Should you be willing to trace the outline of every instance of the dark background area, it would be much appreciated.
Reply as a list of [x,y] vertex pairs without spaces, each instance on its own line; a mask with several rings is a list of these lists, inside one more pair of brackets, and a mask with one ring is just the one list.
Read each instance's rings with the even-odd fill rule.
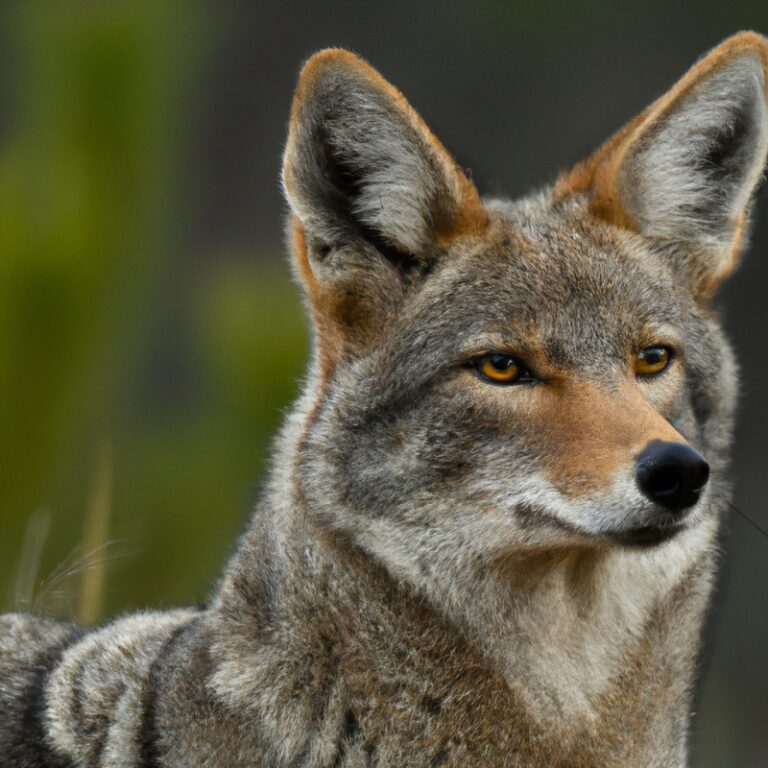
[[[518,197],[582,158],[675,81],[706,50],[740,28],[768,32],[768,5],[764,1],[583,3],[434,0],[416,3],[117,0],[110,2],[4,2],[0,22],[0,608],[35,608],[91,622],[133,609],[204,601],[256,496],[273,432],[298,389],[308,345],[302,309],[288,270],[283,242],[284,206],[277,182],[291,94],[301,62],[319,48],[337,44],[357,51],[401,89],[486,194]],[[768,766],[768,539],[735,512],[724,522],[722,569],[708,630],[700,690],[693,726],[691,765],[704,768]],[[767,530],[768,338],[765,295],[768,281],[768,188],[757,197],[754,237],[742,265],[719,300],[742,366],[742,396],[734,461],[735,505]]]

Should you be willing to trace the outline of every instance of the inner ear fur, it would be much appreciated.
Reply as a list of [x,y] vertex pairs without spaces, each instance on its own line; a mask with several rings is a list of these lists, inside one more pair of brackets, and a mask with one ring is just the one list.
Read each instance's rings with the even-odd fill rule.
[[687,271],[696,295],[707,299],[735,266],[743,246],[748,224],[750,202],[763,173],[768,152],[768,40],[755,32],[743,32],[724,41],[695,64],[677,84],[639,115],[585,161],[560,178],[556,187],[556,198],[576,193],[589,193],[592,213],[610,223],[644,235],[684,257],[681,266]]

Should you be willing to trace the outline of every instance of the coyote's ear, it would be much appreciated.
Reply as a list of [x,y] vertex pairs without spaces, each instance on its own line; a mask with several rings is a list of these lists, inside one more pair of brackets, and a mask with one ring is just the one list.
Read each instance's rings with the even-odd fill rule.
[[681,254],[697,296],[709,297],[737,262],[747,227],[750,199],[762,175],[768,152],[767,82],[768,78],[768,39],[749,31],[731,37],[705,56],[670,90],[592,156],[559,181],[560,192],[590,191],[593,212],[610,222],[641,233]]
[[481,227],[485,216],[475,188],[401,94],[366,63],[346,50],[328,49],[313,56],[302,69],[294,99],[282,176],[289,203],[308,234],[331,247],[356,236],[418,258],[461,233]]
[[[457,236],[481,231],[487,219],[476,189],[401,94],[366,63],[346,50],[328,49],[313,56],[303,68],[294,97],[283,169],[284,189],[294,215],[294,228],[299,272],[307,285],[317,320],[319,294],[325,295],[325,307],[349,307],[344,294],[356,297],[398,291],[390,285],[373,286],[390,281],[424,267]],[[341,325],[359,325],[361,314],[359,305],[352,320],[348,317]],[[364,314],[375,314],[375,307],[368,306]]]

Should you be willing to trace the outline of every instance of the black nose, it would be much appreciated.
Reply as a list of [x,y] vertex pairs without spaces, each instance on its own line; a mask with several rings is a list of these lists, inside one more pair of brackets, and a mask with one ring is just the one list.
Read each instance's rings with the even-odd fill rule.
[[636,479],[641,492],[653,502],[673,512],[681,512],[691,507],[698,501],[709,477],[709,465],[697,451],[685,444],[655,440],[649,443],[637,459],[636,466]]

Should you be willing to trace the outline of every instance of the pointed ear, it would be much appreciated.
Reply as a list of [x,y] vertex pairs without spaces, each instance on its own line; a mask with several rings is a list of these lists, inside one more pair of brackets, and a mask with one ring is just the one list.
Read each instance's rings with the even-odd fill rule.
[[298,269],[307,289],[319,330],[332,330],[336,336],[356,336],[359,340],[370,334],[365,322],[375,326],[385,322],[377,303],[392,303],[406,281],[426,266],[456,237],[483,231],[487,218],[476,189],[401,94],[364,61],[347,51],[331,48],[314,55],[303,68],[294,97],[283,169],[284,189],[294,216],[294,238]]
[[747,31],[728,39],[700,60],[670,91],[660,98],[587,160],[559,180],[556,193],[589,192],[593,213],[607,221],[650,237],[676,254],[687,271],[697,297],[708,298],[736,264],[747,229],[750,200],[762,176],[768,152],[768,39]]
[[290,205],[308,234],[330,246],[355,237],[392,247],[417,258],[461,233],[482,227],[486,218],[476,190],[403,96],[366,63],[347,50],[329,49],[315,54],[303,68],[294,97],[283,169],[284,186]]

